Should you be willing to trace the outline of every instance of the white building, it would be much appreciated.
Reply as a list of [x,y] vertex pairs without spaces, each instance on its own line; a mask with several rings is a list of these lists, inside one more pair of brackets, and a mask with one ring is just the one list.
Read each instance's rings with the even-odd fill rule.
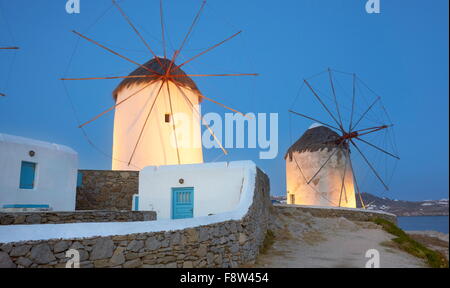
[[[201,113],[200,108],[201,94],[193,80],[180,69],[173,69],[171,74],[179,76],[169,80],[161,78],[159,74],[165,75],[167,69],[172,66],[171,60],[162,58],[154,58],[130,74],[130,78],[124,79],[116,89],[113,94],[117,107],[114,118],[113,153],[112,170],[139,170],[147,166],[153,166],[183,164],[203,163],[203,158],[201,140]],[[157,75],[151,71],[159,72]]]
[[25,209],[45,209],[57,211],[66,211],[75,210],[77,176],[78,164],[78,156],[76,152],[69,147],[11,135],[4,134],[0,134],[0,209],[12,209],[16,210]]
[[255,177],[254,173],[247,171],[256,165],[250,161],[237,161],[235,162],[226,162],[199,164],[163,166],[156,167],[152,166],[144,168],[140,173],[139,178],[139,186],[138,209],[156,211],[158,219],[172,219],[189,218],[213,215],[231,211],[236,209],[241,200],[244,188],[250,183],[254,183],[255,179],[246,179],[251,175],[250,177]]
[[289,204],[323,206],[330,206],[356,208],[354,180],[349,147],[343,144],[339,146],[338,141],[340,136],[332,130],[324,126],[314,124],[290,147],[285,157],[286,161],[286,168],[287,202]]

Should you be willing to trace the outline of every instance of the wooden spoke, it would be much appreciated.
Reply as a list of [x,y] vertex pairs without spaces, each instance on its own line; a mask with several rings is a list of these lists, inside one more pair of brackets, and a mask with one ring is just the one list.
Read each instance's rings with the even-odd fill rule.
[[353,124],[353,126],[350,131],[351,131],[356,128],[356,127],[365,116],[373,107],[381,98],[382,97],[377,97],[376,99],[367,109],[360,117],[356,123],[354,126]]
[[126,98],[122,100],[106,110],[96,116],[90,120],[80,125],[79,128],[81,128],[92,122],[96,120],[100,117],[109,112],[113,110],[123,103],[125,102],[152,84],[154,83],[152,82],[151,82],[140,89],[130,95]]
[[100,47],[117,56],[142,68],[148,71],[159,75],[159,73],[141,64],[137,63],[137,62],[126,57],[97,42],[89,38],[74,30],[72,32],[76,34],[86,40]]
[[319,123],[330,128],[334,129],[338,131],[340,131],[340,129],[334,126],[330,125],[318,120],[303,114],[296,112],[292,110],[288,110],[289,112],[294,114],[308,119]]
[[372,171],[382,184],[385,188],[387,190],[389,190],[389,188],[378,173],[373,166],[353,140],[350,139],[350,141],[362,157]]
[[337,149],[340,148],[343,142],[341,142],[338,146],[338,148],[334,150],[330,156],[327,159],[313,176],[313,177],[310,178],[307,183],[309,185],[313,180],[320,172],[331,159],[336,153],[336,152],[341,149]]
[[385,125],[381,126],[378,126],[366,128],[353,131],[351,132],[357,132],[357,133],[370,130],[379,130],[388,128],[394,126],[392,125]]
[[147,42],[131,21],[131,20],[126,14],[124,11],[118,4],[115,0],[112,0],[112,1],[115,6],[137,35],[150,52],[157,61],[161,67],[162,69],[163,67],[163,66],[159,59],[151,48]]
[[[359,198],[359,199],[363,209],[367,209],[364,202],[362,198],[361,192],[359,191],[359,187],[357,191]],[[356,180],[355,178],[355,182],[356,184]]]
[[206,126],[208,130],[225,155],[228,155],[228,151],[224,148],[222,144],[218,139],[213,131],[210,127],[206,122],[200,113],[195,107],[191,100],[187,97],[183,90],[174,82],[174,83],[180,92],[184,96],[185,100],[189,103],[192,108],[197,114],[201,119],[202,123]]
[[169,75],[169,77],[177,78],[186,77],[218,77],[237,76],[259,76],[259,74],[257,73],[242,73],[238,74],[195,74],[177,75]]
[[337,100],[336,93],[332,76],[332,73],[330,68],[328,68],[329,78],[332,90],[332,92],[336,108],[338,116],[339,122],[341,129],[342,130],[344,131],[342,119],[339,107]]
[[200,97],[216,104],[223,107],[224,108],[239,114],[247,118],[251,119],[253,118],[239,111],[229,107],[219,102],[207,97],[200,94],[199,95]]
[[172,116],[171,118],[172,125],[175,141],[177,153],[178,164],[180,165],[181,163],[179,151],[178,142],[176,133],[176,129],[174,116],[172,102],[170,90],[170,86],[168,81],[166,81],[168,95],[169,101],[170,112]]
[[155,78],[162,77],[159,75],[131,75],[127,76],[120,76],[102,77],[98,77],[78,78],[62,78],[59,80],[68,81],[72,81],[91,80],[105,80],[120,79],[139,78]]
[[146,119],[138,137],[137,141],[135,145],[131,156],[128,163],[129,166],[133,158],[137,148],[139,144],[144,131],[151,114],[152,111],[160,94],[164,84],[167,81],[163,80],[159,89],[152,104],[148,113]]
[[352,93],[352,103],[351,114],[350,118],[349,129],[348,131],[350,132],[352,127],[353,122],[354,110],[355,103],[356,87],[356,76],[357,75],[353,74],[353,79],[352,84],[353,82]]
[[356,139],[376,149],[390,156],[399,160],[401,159],[397,156],[377,146],[365,140],[358,137],[356,137]]
[[[336,205],[336,203],[335,203],[326,197],[324,196],[319,192],[314,187],[310,186],[315,192],[316,193],[325,200],[327,201],[332,205]],[[297,159],[294,156],[292,157],[303,178],[306,183],[307,180],[299,164],[298,163]]]
[[355,186],[356,190],[358,194],[361,205],[364,208],[362,209],[366,209],[366,205],[365,205],[363,200],[362,197],[358,183],[356,175],[355,176],[356,171],[353,170],[353,167],[352,162],[349,154],[347,149],[347,156],[349,160],[350,158],[349,165],[350,163],[350,168],[353,174],[353,179]]
[[239,31],[226,39],[218,43],[202,52],[193,57],[179,65],[175,68],[179,68],[178,69],[190,62],[199,57],[221,45],[235,37],[241,33],[243,31]]
[[[307,80],[304,80],[305,83],[312,92],[313,94],[318,100],[324,108],[337,124],[339,127],[340,125],[340,123],[339,122],[331,112],[319,96],[309,83]],[[341,129],[340,130],[344,133],[346,132]]]
[[[381,126],[376,128],[372,128],[371,130],[364,133],[358,133],[358,136],[361,136],[376,132],[382,130],[386,129],[392,126],[393,125],[383,125],[385,126]],[[364,129],[362,130],[366,130],[368,129]],[[361,129],[360,131],[362,131]]]
[[165,73],[166,77],[167,77],[172,74],[170,74],[170,73],[175,62],[176,57],[179,55],[179,51],[177,49],[174,53],[174,54],[167,70],[166,71],[166,75]]
[[164,58],[165,60],[167,57],[166,48],[165,31],[164,17],[163,4],[163,0],[160,0],[160,19],[162,39]]
[[[340,192],[339,203],[339,207],[341,207],[342,193],[344,189],[345,191],[346,202],[348,202],[347,199],[345,184],[345,179],[347,167],[347,163],[348,159],[347,155],[346,155],[345,160],[343,176],[342,181]],[[343,153],[346,154],[345,152]]]
[[179,51],[178,55],[175,57],[174,62],[183,49],[186,43],[196,24],[199,19],[202,12],[206,4],[206,0],[203,0],[202,4],[193,21],[178,51]]
[[[119,76],[97,77],[75,78],[62,78],[59,80],[68,81],[72,81],[93,80],[110,80],[119,79],[142,78],[155,78],[162,77],[159,75],[129,75],[127,76]],[[173,78],[194,77],[216,77],[239,76],[259,76],[259,74],[255,73],[243,73],[239,74],[196,74],[174,75],[168,75],[167,78]]]
[[362,197],[361,191],[360,191],[358,183],[356,177],[354,177],[354,181],[356,186],[358,195],[361,205],[363,209],[367,209]]

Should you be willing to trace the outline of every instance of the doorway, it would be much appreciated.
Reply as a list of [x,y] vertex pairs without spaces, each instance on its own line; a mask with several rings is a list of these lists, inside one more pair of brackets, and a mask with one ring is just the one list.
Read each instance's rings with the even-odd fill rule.
[[183,187],[181,188],[172,188],[172,219],[176,219],[193,218],[194,191],[194,187]]

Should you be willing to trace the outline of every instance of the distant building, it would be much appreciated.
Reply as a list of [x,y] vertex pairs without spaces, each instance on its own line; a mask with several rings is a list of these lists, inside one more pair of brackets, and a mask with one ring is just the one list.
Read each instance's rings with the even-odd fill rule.
[[285,157],[286,161],[287,201],[288,204],[343,207],[356,208],[354,180],[349,147],[343,143],[339,141],[340,136],[330,128],[316,124],[314,124],[289,148]]
[[4,134],[0,134],[0,210],[43,210],[66,211],[75,210],[78,158],[77,153],[69,147],[11,135]]
[[272,194],[271,198],[270,196],[272,204],[286,204],[286,196],[273,196]]

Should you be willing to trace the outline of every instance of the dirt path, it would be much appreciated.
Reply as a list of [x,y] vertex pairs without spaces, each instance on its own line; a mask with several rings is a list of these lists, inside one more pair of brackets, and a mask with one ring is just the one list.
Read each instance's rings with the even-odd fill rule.
[[364,268],[369,258],[365,257],[367,249],[377,249],[380,255],[380,267],[384,268],[393,267],[427,267],[422,260],[394,248],[387,243],[394,237],[380,229],[377,225],[367,222],[352,222],[342,218],[319,218],[313,217],[308,213],[299,212],[291,215],[281,214],[272,217],[271,229],[275,235],[275,242],[267,251],[259,256],[253,267],[293,268],[314,267],[347,267]]

